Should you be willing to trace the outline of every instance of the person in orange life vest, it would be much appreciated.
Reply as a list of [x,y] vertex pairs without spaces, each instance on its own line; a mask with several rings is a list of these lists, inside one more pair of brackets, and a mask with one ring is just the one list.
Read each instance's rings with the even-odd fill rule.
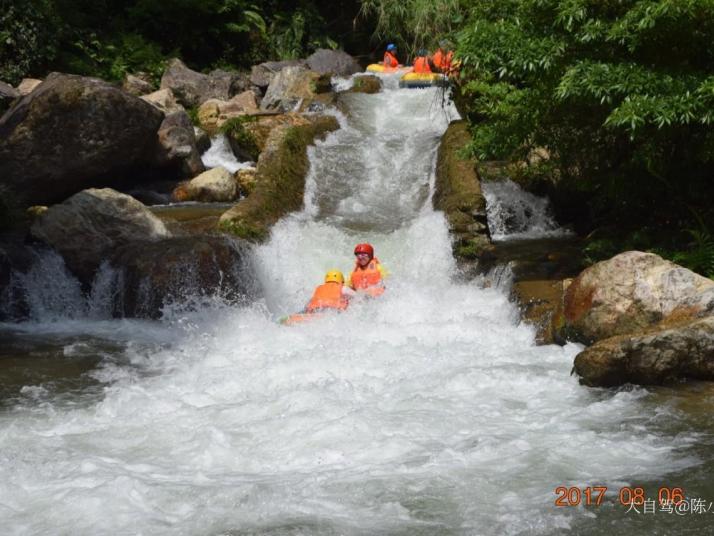
[[396,45],[391,43],[387,45],[383,60],[383,64],[385,68],[398,68],[399,64],[396,54],[397,49]]
[[356,246],[354,252],[356,259],[356,263],[348,281],[348,285],[353,289],[357,291],[363,291],[368,295],[374,297],[379,296],[384,293],[385,288],[384,283],[384,279],[388,274],[379,261],[374,255],[374,248],[369,244],[363,243]]
[[336,310],[341,311],[346,309],[349,303],[349,299],[356,294],[354,290],[344,285],[344,276],[339,270],[331,270],[326,273],[324,283],[315,288],[312,297],[304,309],[303,313],[314,313],[329,310]]
[[448,41],[442,39],[439,43],[439,47],[433,55],[433,63],[436,68],[440,72],[447,74],[452,71],[453,52]]
[[420,74],[432,73],[437,70],[432,60],[428,55],[428,51],[424,49],[420,49],[417,53],[413,63],[413,72]]

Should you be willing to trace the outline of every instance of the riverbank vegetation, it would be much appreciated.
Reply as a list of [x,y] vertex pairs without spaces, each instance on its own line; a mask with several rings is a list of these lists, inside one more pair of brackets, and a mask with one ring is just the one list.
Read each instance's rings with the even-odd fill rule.
[[222,67],[246,68],[261,61],[305,57],[319,48],[342,48],[355,53],[372,29],[353,24],[360,7],[358,0],[298,0],[289,2],[278,0],[132,0],[128,1],[110,0],[0,0],[0,80],[13,84],[28,76],[42,77],[51,70],[96,76],[109,80],[119,80],[128,72],[145,71],[158,80],[169,57],[179,56],[191,66],[200,70]]
[[710,276],[714,276],[714,183],[712,175],[714,160],[714,2],[710,0],[460,0],[421,1],[363,0],[363,8],[379,17],[378,30],[387,35],[389,28],[416,28],[421,19],[430,21],[424,32],[405,31],[400,38],[417,46],[433,46],[439,37],[449,37],[456,43],[456,54],[463,64],[457,98],[472,127],[471,153],[481,159],[518,163],[518,177],[528,188],[552,196],[560,221],[573,225],[580,234],[588,236],[586,251],[592,262],[630,248],[654,250]]
[[246,68],[260,61],[304,57],[319,47],[340,47],[354,55],[372,57],[386,41],[398,43],[403,61],[418,47],[434,48],[441,38],[450,38],[462,67],[454,95],[471,128],[470,156],[510,163],[516,177],[526,188],[552,198],[559,222],[571,225],[586,240],[585,254],[593,262],[627,249],[651,250],[714,277],[714,129],[714,0],[270,0],[259,2],[252,0],[31,0],[24,2],[0,0],[0,80],[14,84],[27,75],[42,77],[53,69],[119,81],[126,73],[144,71],[157,81],[169,57],[177,56],[202,72],[221,67]]

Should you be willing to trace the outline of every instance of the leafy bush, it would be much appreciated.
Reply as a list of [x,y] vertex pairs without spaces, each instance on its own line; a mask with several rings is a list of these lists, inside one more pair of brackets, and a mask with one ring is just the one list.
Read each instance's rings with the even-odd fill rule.
[[709,178],[714,156],[714,134],[711,125],[714,120],[714,3],[710,0],[630,0],[608,1],[582,0],[472,0],[467,22],[458,35],[457,55],[463,60],[462,90],[473,127],[473,152],[482,159],[525,159],[536,148],[545,148],[557,170],[557,180],[565,191],[587,191],[588,205],[583,207],[594,225],[621,221],[638,224],[677,219],[694,207],[707,213],[714,188]]
[[42,69],[55,58],[57,52],[56,43],[61,28],[51,0],[29,0],[25,6],[9,0],[1,0],[0,5],[0,79],[15,86],[23,77],[42,74]]

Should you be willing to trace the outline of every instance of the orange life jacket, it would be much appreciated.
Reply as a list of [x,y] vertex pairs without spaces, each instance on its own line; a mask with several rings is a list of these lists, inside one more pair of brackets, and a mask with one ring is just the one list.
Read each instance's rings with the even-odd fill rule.
[[384,293],[384,289],[382,277],[379,269],[380,261],[374,256],[367,265],[363,269],[357,262],[351,276],[351,281],[352,287],[356,290],[364,290],[368,294],[372,296],[378,296]]
[[348,304],[348,299],[342,293],[343,284],[335,282],[329,282],[318,286],[315,290],[313,295],[306,308],[306,312],[314,312],[325,309],[330,309],[343,310],[347,308]]
[[392,52],[388,51],[386,52],[385,52],[383,61],[384,67],[391,68],[396,68],[399,64],[398,60]]
[[432,73],[429,63],[428,58],[429,57],[424,56],[418,57],[414,59],[413,66],[413,73]]
[[453,50],[445,54],[440,47],[434,54],[432,59],[435,66],[443,72],[447,72],[451,69],[451,65],[453,58]]

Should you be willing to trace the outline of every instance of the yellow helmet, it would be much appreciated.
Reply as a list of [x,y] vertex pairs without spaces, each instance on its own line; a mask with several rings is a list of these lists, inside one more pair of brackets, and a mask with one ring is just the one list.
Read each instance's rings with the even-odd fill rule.
[[338,270],[331,270],[326,273],[325,278],[325,283],[330,282],[336,282],[342,284],[344,283],[344,277],[342,273]]

